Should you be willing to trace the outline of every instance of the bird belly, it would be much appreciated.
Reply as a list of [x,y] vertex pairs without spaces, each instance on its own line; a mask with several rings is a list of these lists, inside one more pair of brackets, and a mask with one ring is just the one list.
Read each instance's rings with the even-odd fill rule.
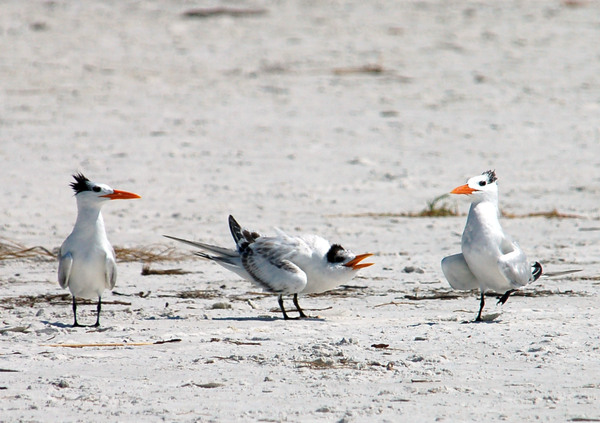
[[74,257],[74,259],[69,280],[69,291],[76,297],[88,299],[96,299],[101,296],[106,287],[106,260],[102,257],[97,257],[93,258],[87,257]]
[[307,284],[301,292],[305,294],[316,293],[320,293],[328,291],[338,287],[338,286],[351,280],[355,272],[349,270],[339,274],[334,274],[324,273],[324,274],[307,271],[305,270],[307,277]]

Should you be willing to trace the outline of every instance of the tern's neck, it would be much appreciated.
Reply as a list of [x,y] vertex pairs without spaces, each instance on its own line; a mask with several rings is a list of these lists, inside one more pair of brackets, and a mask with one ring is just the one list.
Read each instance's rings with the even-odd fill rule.
[[497,197],[484,198],[479,201],[473,202],[470,207],[468,219],[474,218],[480,221],[498,221],[499,214],[498,205],[498,201]]
[[105,233],[103,218],[101,214],[101,209],[100,205],[93,205],[82,202],[78,202],[78,214],[74,229],[83,232],[98,232]]

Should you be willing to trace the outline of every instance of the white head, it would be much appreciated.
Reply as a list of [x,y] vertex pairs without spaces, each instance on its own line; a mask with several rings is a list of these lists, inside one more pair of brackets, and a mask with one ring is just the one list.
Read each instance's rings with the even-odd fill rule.
[[[331,244],[323,238],[317,235],[308,234],[301,237],[306,243],[312,251],[312,256],[310,259],[310,265],[303,266],[298,263],[303,270],[310,272],[316,269],[318,274],[309,275],[315,278],[319,279],[319,274],[325,274],[329,280],[339,280],[341,283],[351,279],[361,269],[373,265],[373,263],[360,263],[366,258],[372,256],[372,254],[363,254],[357,255],[337,244]],[[315,267],[315,263],[321,263]],[[318,259],[315,261],[311,260]]]
[[497,178],[494,170],[488,170],[479,175],[469,178],[467,184],[457,187],[451,191],[451,194],[462,194],[471,196],[472,202],[491,201],[497,202],[498,194]]
[[91,181],[82,174],[80,173],[73,175],[75,181],[70,184],[75,193],[78,204],[84,204],[89,206],[94,205],[100,206],[102,204],[106,201],[120,199],[131,199],[142,198],[138,195],[130,192],[116,190],[105,184],[95,183]]

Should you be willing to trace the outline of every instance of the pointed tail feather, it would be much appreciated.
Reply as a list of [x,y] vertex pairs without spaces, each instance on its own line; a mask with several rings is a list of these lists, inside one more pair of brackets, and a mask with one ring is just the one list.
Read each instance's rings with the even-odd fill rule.
[[228,219],[230,231],[235,242],[239,249],[246,248],[247,242],[242,232],[242,228],[231,214]]
[[246,229],[242,228],[236,220],[235,220],[231,214],[229,217],[229,225],[231,233],[235,241],[239,251],[243,251],[247,246],[255,241],[261,235],[256,232],[252,232]]
[[[188,245],[205,250],[209,251],[223,257],[237,257],[238,253],[233,250],[199,242],[190,241],[185,239],[175,237],[167,235],[162,235],[165,237]],[[200,255],[200,253],[196,253],[194,254]],[[213,258],[212,256],[209,258]]]

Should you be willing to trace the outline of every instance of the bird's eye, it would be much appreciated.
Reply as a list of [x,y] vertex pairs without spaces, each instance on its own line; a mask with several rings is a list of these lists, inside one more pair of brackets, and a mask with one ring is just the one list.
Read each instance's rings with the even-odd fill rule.
[[100,192],[101,190],[101,188],[97,186],[95,186],[91,189],[95,192]]
[[479,184],[481,186],[485,186],[486,185],[486,181],[480,181]]

